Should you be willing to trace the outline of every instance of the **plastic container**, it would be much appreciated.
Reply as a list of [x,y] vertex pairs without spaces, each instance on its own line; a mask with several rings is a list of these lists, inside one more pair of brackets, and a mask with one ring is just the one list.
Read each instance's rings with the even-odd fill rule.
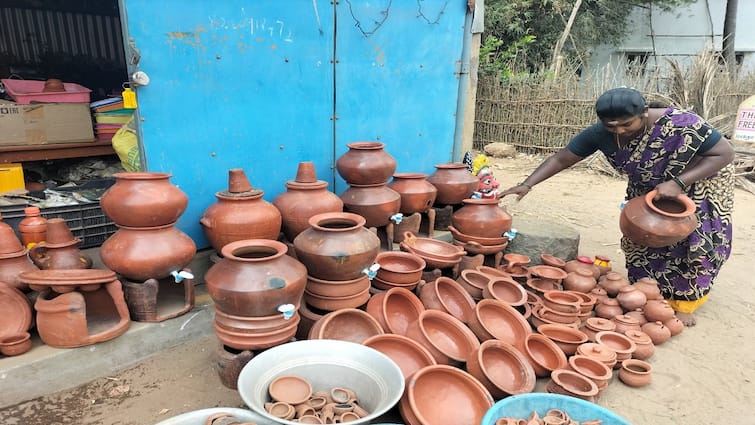
[[24,174],[22,164],[14,163],[10,163],[6,164],[0,164],[0,193],[21,189],[25,189]]
[[28,104],[32,102],[59,103],[90,103],[90,98],[91,90],[75,83],[64,83],[65,92],[43,92],[46,81],[9,79],[2,79],[1,81],[5,87],[6,91],[17,104]]
[[497,402],[485,413],[480,425],[494,425],[498,419],[503,417],[528,418],[533,411],[537,412],[540,417],[544,417],[548,410],[557,409],[564,411],[574,420],[580,422],[591,420],[601,420],[603,425],[631,425],[630,422],[609,410],[598,405],[578,398],[558,394],[546,393],[528,393],[507,397]]
[[41,216],[40,208],[35,206],[31,206],[24,209],[25,218],[20,221],[18,225],[18,230],[22,243],[26,248],[30,248],[46,239],[47,223],[47,219]]

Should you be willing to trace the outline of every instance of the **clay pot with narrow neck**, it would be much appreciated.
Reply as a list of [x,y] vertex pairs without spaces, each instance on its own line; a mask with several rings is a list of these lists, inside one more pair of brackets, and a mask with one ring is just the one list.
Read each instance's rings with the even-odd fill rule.
[[569,273],[567,275],[562,282],[564,289],[584,293],[588,293],[596,287],[597,283],[591,271],[585,268],[577,268],[576,270]]
[[511,229],[512,221],[511,215],[503,208],[498,205],[498,199],[465,199],[461,202],[465,205],[452,214],[452,225],[460,232],[464,234],[477,237],[494,238],[502,237],[503,233]]
[[347,143],[348,150],[336,160],[336,169],[339,174],[345,181],[351,185],[366,185],[385,184],[395,172],[397,165],[395,158],[386,152],[384,143],[371,141]]
[[659,321],[649,322],[641,326],[641,330],[649,336],[655,345],[660,345],[668,341],[671,337],[671,331],[663,323]]
[[417,212],[424,212],[430,209],[434,203],[438,192],[437,188],[427,181],[427,175],[422,173],[394,173],[392,181],[387,184],[388,187],[400,194],[401,199],[400,206],[400,212],[404,214],[411,214]]
[[632,285],[626,285],[620,289],[616,297],[624,311],[630,311],[638,308],[642,308],[646,303],[647,299],[645,294]]
[[662,299],[662,297],[658,281],[650,277],[644,277],[639,279],[634,283],[634,287],[639,290],[645,294],[647,300]]
[[614,316],[623,314],[623,310],[616,299],[612,298],[606,298],[597,303],[595,309],[596,316],[607,319],[612,319]]
[[675,315],[674,311],[668,301],[662,299],[660,300],[649,300],[643,308],[644,315],[648,321],[652,322],[657,321],[664,322],[674,317]]
[[299,234],[293,241],[296,256],[305,266],[310,275],[319,279],[330,280],[347,280],[354,279],[362,275],[363,271],[374,263],[380,248],[380,240],[377,235],[364,227],[366,221],[364,217],[356,214],[340,212],[317,214],[309,219],[310,227]]
[[100,252],[101,260],[108,268],[122,275],[127,279],[138,282],[153,278],[158,279],[170,276],[171,272],[180,271],[190,263],[196,253],[196,245],[190,237],[171,224],[153,227],[132,227],[122,226],[101,245]]
[[436,199],[436,204],[447,205],[456,205],[461,204],[463,200],[468,198],[479,188],[479,182],[478,178],[470,173],[466,165],[462,163],[447,163],[435,165],[436,170],[426,179],[437,188],[438,192]]
[[343,202],[335,193],[328,191],[328,183],[318,179],[312,162],[300,162],[298,168],[295,180],[290,180],[285,183],[287,191],[277,196],[271,203],[280,211],[282,218],[282,229],[288,241],[293,241],[297,235],[309,227],[309,219],[316,214],[330,212],[343,212]]
[[568,272],[572,272],[579,268],[583,268],[589,270],[593,275],[596,280],[601,277],[601,271],[599,267],[594,264],[594,260],[590,257],[586,256],[579,256],[574,260],[567,261],[563,269]]
[[258,189],[254,189],[248,182],[247,178],[242,169],[230,169],[229,174],[229,189],[215,193],[217,202],[209,206],[204,212],[200,220],[205,236],[216,251],[220,252],[225,244],[246,239],[267,239],[276,240],[279,236],[282,224],[282,216],[280,211],[272,204],[263,199],[264,192]]
[[177,221],[188,205],[188,198],[186,194],[170,182],[171,173],[151,172],[128,172],[114,174],[115,182],[101,197],[100,204],[104,213],[118,225],[133,227],[150,227],[166,225]]
[[653,356],[655,352],[655,345],[649,335],[640,330],[631,329],[624,332],[625,336],[634,342],[636,346],[636,350],[632,353],[632,357],[641,360],[645,360]]
[[0,282],[3,282],[17,289],[28,291],[28,286],[22,282],[19,278],[20,273],[28,271],[38,270],[27,254],[28,252],[16,235],[12,227],[0,220]]
[[610,297],[616,297],[619,293],[622,288],[629,285],[629,281],[623,276],[620,273],[612,271],[601,277],[598,283],[599,287],[603,288]]
[[38,243],[29,249],[29,256],[35,264],[41,269],[86,269],[92,267],[92,261],[90,257],[84,254],[79,250],[78,246],[81,242],[79,238],[74,238],[64,218],[50,218],[47,223],[47,240]]
[[356,185],[353,184],[339,196],[343,202],[345,211],[357,214],[365,218],[365,226],[370,227],[380,227],[389,224],[392,216],[399,212],[400,208],[401,198],[400,194],[389,188],[385,184],[363,185]]
[[682,193],[675,198],[665,199],[655,199],[658,193],[655,189],[648,193],[631,199],[625,204],[621,212],[619,224],[622,234],[632,241],[640,245],[654,248],[669,246],[687,238],[698,225],[698,220],[695,214],[696,206],[693,200]]
[[264,239],[252,239],[233,242],[223,247],[222,252],[223,258],[209,268],[205,276],[209,294],[218,309],[227,314],[239,316],[268,316],[281,314],[279,307],[288,304],[298,308],[301,302],[307,279],[307,270],[303,264],[286,254],[288,248],[281,242]]

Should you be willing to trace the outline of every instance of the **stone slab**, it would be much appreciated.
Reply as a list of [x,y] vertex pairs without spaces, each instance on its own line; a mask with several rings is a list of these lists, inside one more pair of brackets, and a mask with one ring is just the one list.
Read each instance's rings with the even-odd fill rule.
[[522,254],[531,257],[531,264],[541,264],[540,257],[542,253],[551,254],[568,261],[576,258],[578,254],[580,235],[578,231],[571,227],[562,223],[537,218],[521,217],[514,217],[513,226],[517,231],[517,235],[508,245],[504,252]]

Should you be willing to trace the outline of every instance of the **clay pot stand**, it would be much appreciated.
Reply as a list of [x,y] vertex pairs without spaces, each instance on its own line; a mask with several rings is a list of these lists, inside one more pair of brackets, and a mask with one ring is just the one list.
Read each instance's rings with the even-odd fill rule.
[[461,270],[463,270],[462,265],[466,256],[463,256],[461,262],[457,263],[450,267],[442,268],[435,268],[429,269],[427,268],[423,271],[421,280],[428,282],[434,281],[439,277],[444,276],[449,277],[455,280],[459,277]]
[[[160,279],[151,278],[142,283],[133,282],[123,279],[123,289],[126,303],[132,319],[139,322],[161,322],[185,314],[195,306],[195,294],[194,279],[185,278],[177,284],[172,276],[167,277]],[[183,270],[192,273],[188,269]]]
[[376,234],[380,240],[380,244],[381,250],[392,251],[393,249],[393,244],[395,236],[395,231],[396,225],[390,220],[387,225],[381,226],[369,227],[369,230]]
[[95,290],[74,291],[58,294],[48,287],[42,290],[37,298],[35,303],[37,330],[42,341],[49,346],[60,348],[70,348],[84,346],[112,339],[126,332],[130,325],[129,313],[124,298],[121,282],[117,280],[102,284]]
[[399,243],[403,241],[405,232],[409,231],[419,236],[424,236],[429,238],[433,238],[434,234],[436,215],[436,211],[433,207],[423,212],[416,212],[410,215],[404,216],[402,222],[397,225],[393,241],[395,243]]
[[216,353],[216,357],[215,368],[222,384],[227,388],[235,390],[237,389],[239,375],[244,366],[253,358],[254,354],[251,350],[237,350],[219,343]]
[[433,220],[434,221],[433,226],[433,230],[440,230],[444,231],[448,230],[448,226],[452,225],[452,221],[453,213],[457,210],[461,208],[464,204],[458,204],[454,205],[434,205],[432,209],[435,216]]

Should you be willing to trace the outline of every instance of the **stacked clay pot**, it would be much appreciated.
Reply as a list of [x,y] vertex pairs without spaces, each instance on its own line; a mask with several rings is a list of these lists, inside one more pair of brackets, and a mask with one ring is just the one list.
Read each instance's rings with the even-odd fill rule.
[[460,163],[447,163],[435,165],[436,170],[426,179],[438,190],[435,203],[440,206],[453,205],[460,205],[466,199],[470,198],[479,186],[479,182],[478,178],[470,173],[466,164]]
[[39,269],[31,260],[28,255],[28,250],[24,247],[11,226],[2,221],[2,217],[0,214],[0,281],[13,288],[29,292],[28,286],[20,281],[19,275],[23,272],[37,270]]
[[391,217],[400,212],[401,195],[386,185],[396,169],[396,160],[384,150],[385,144],[380,142],[354,142],[347,144],[348,150],[336,160],[336,168],[340,176],[350,185],[340,196],[345,211],[355,213],[365,218],[365,227],[382,227],[391,223]]
[[47,222],[46,240],[38,243],[29,248],[29,256],[34,263],[41,269],[85,269],[92,267],[92,262],[91,258],[80,251],[78,247],[82,240],[74,237],[64,218],[51,218]]
[[221,252],[223,247],[229,243],[246,239],[264,239],[277,240],[281,230],[282,222],[281,212],[272,204],[263,199],[264,192],[251,186],[243,170],[238,168],[229,170],[228,189],[216,193],[217,202],[209,206],[204,212],[200,220],[205,235],[212,246],[217,252]]
[[452,224],[449,228],[454,240],[454,244],[461,246],[471,254],[493,254],[500,253],[508,246],[508,237],[503,234],[511,229],[512,218],[505,209],[499,206],[497,199],[465,199],[461,201],[464,205],[452,214]]

